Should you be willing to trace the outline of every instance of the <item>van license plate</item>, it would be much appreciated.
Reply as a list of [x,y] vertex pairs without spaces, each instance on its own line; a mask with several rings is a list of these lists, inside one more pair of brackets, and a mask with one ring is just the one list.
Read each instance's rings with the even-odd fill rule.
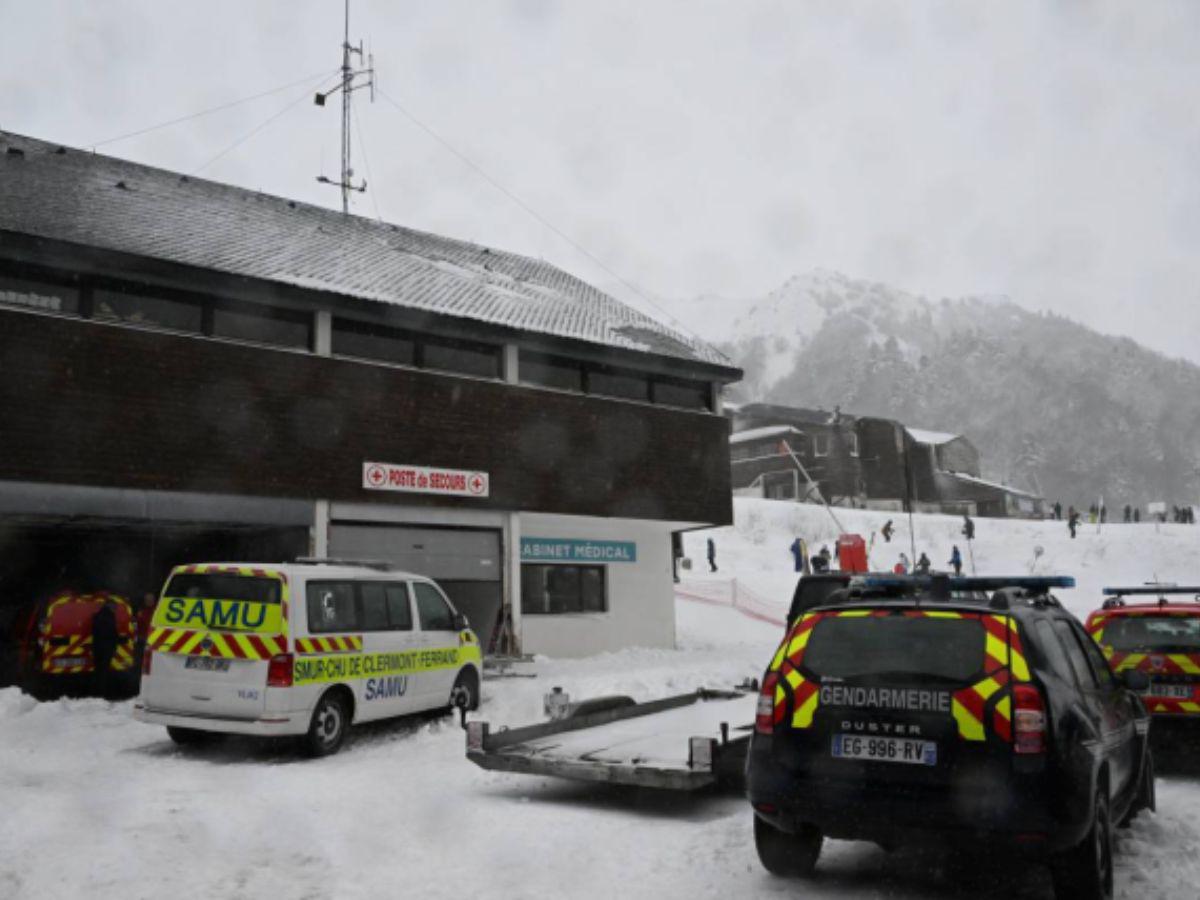
[[185,662],[185,668],[193,670],[227,672],[230,668],[231,660],[223,658],[203,657],[189,656]]
[[905,763],[932,766],[937,764],[937,746],[935,742],[901,738],[843,734],[834,734],[832,740],[832,756],[839,758]]
[[1192,696],[1192,685],[1188,684],[1174,684],[1154,683],[1153,681],[1145,695],[1150,697],[1183,700],[1190,700]]

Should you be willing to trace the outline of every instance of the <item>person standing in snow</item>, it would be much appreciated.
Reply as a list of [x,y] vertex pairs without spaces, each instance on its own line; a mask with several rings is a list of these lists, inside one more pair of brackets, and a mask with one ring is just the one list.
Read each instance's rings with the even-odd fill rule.
[[895,574],[907,574],[909,569],[909,560],[905,553],[901,552],[899,556],[899,559],[893,570]]
[[1136,524],[1140,523],[1140,508],[1135,507],[1133,511],[1133,522]]
[[92,650],[96,694],[106,698],[111,692],[110,676],[111,672],[111,662],[115,654],[118,642],[118,632],[114,601],[106,599],[92,617],[91,624]]
[[1131,522],[1132,510],[1130,504],[1125,504],[1123,511],[1123,521],[1127,524]]
[[715,561],[716,552],[714,538],[708,537],[706,544],[706,552],[707,560],[710,566],[710,572],[714,573],[718,571]]
[[955,544],[952,548],[952,553],[948,563],[953,567],[955,576],[960,576],[962,571],[962,557],[958,547]]
[[1068,520],[1068,526],[1070,533],[1070,537],[1075,540],[1076,536],[1076,532],[1079,524],[1079,513],[1072,509],[1070,512]]
[[801,538],[796,537],[790,546],[789,549],[794,559],[794,571],[804,573],[807,568],[806,564],[807,562],[804,542]]
[[894,530],[893,522],[890,518],[884,525],[881,530],[881,533],[884,538],[885,542],[890,543]]
[[813,556],[810,561],[812,570],[814,574],[825,573],[829,571],[830,565],[831,555],[827,545],[821,547],[820,552]]
[[1055,520],[1061,520],[1062,516],[1062,507],[1061,502],[1056,501],[1053,507],[1054,517]]
[[922,552],[916,564],[915,569],[916,573],[921,574],[929,574],[931,567],[931,562],[926,553]]
[[962,533],[967,541],[970,541],[974,539],[975,531],[975,526],[973,521],[969,515],[964,514],[963,518],[964,522],[962,530]]

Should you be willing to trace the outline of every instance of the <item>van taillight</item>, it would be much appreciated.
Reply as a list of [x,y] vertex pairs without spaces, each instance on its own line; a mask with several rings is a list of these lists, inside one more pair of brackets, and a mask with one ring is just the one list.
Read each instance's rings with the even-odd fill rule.
[[775,719],[775,695],[778,678],[777,672],[770,672],[764,678],[756,709],[755,731],[760,734],[768,735],[773,734]]
[[144,650],[142,664],[142,672],[143,676],[151,674],[152,661],[152,657],[154,650],[150,646],[146,646]]
[[1036,754],[1046,752],[1046,717],[1044,701],[1037,687],[1027,684],[1014,685],[1013,694],[1014,717],[1013,721],[1014,751],[1018,754]]
[[274,655],[269,661],[267,673],[267,687],[291,687],[293,683],[293,653]]

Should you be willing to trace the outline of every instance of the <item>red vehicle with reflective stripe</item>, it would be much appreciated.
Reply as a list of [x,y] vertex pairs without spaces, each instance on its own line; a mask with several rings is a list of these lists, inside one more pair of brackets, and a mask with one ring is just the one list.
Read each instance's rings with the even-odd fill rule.
[[85,680],[79,676],[92,676],[96,670],[92,648],[92,618],[107,601],[113,603],[118,641],[110,666],[112,673],[133,672],[137,633],[136,618],[130,605],[124,597],[107,591],[88,592],[62,591],[32,606],[17,619],[19,677],[24,685],[35,690],[44,687],[79,687]]
[[1154,773],[1148,740],[1149,716],[1132,688],[1145,679],[1136,672],[1119,681],[1085,630],[1047,590],[1052,586],[1073,586],[1072,579],[867,575],[799,615],[775,653],[764,676],[747,763],[747,793],[755,814],[755,838],[760,860],[772,874],[811,875],[825,837],[873,841],[887,847],[907,845],[1013,854],[1050,863],[1059,895],[1103,897],[1112,877],[1113,824],[1154,805]]
[[[1200,587],[1153,584],[1134,587],[1105,588],[1108,598],[1102,608],[1088,616],[1086,628],[1103,652],[1115,672],[1137,671],[1145,674],[1149,682],[1142,699],[1153,716],[1175,718],[1200,717],[1200,601]],[[1129,598],[1148,597],[1140,603]]]

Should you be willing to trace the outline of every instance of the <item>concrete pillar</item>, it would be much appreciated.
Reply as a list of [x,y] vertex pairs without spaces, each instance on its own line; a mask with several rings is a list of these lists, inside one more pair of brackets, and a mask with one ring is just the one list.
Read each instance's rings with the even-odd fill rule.
[[723,414],[723,385],[719,382],[713,382],[711,387],[713,400],[712,405],[714,414],[719,415]]
[[513,344],[506,344],[503,349],[502,370],[503,378],[506,383],[513,384],[519,383],[519,351],[517,345]]
[[332,316],[330,311],[320,310],[314,314],[314,331],[313,350],[316,355],[330,356],[332,348]]
[[313,525],[310,530],[310,556],[318,558],[327,558],[329,553],[329,520],[330,504],[328,500],[317,500],[314,504]]
[[521,525],[520,513],[510,511],[506,514],[505,533],[505,568],[503,584],[504,602],[509,606],[515,646],[512,648],[514,655],[519,655],[523,646],[522,633],[520,564]]

